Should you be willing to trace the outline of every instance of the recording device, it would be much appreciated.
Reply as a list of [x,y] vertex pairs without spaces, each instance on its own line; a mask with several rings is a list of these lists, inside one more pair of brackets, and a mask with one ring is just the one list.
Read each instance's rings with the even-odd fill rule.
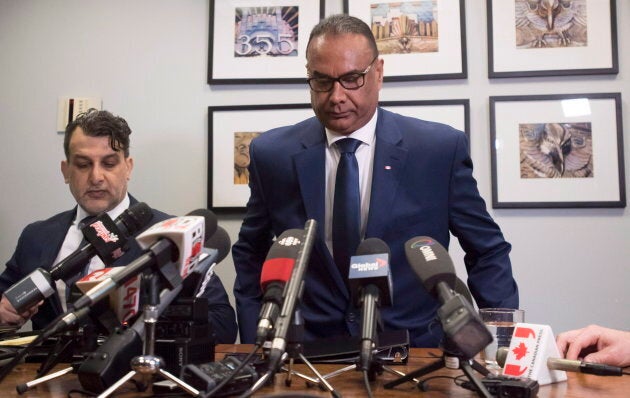
[[315,238],[317,222],[310,218],[305,225],[305,230],[302,244],[299,251],[297,260],[294,267],[289,280],[285,288],[282,308],[276,324],[275,336],[272,342],[269,354],[269,367],[270,377],[274,373],[281,362],[286,350],[287,335],[297,302],[301,295],[304,277],[314,242]]
[[392,284],[389,264],[390,250],[386,243],[377,238],[370,238],[361,242],[357,250],[357,255],[350,258],[349,281],[353,302],[358,306],[362,306],[362,318],[360,352],[360,358],[357,370],[369,370],[372,360],[372,351],[378,343],[377,326],[380,322],[379,305],[392,306]]
[[452,290],[456,285],[456,276],[454,266],[447,251],[439,242],[429,237],[415,237],[405,242],[405,251],[407,259],[411,267],[418,276],[428,292],[439,300],[442,305],[438,310],[438,317],[440,318],[445,335],[456,348],[467,358],[472,358],[492,341],[492,336],[470,303],[459,294]]
[[37,269],[10,287],[4,294],[17,312],[22,312],[27,308],[52,295],[55,291],[55,281],[64,279],[81,272],[95,255],[99,256],[107,266],[123,254],[128,249],[127,242],[128,238],[132,236],[146,226],[152,218],[151,208],[144,201],[128,207],[114,222],[105,212],[98,216],[96,220],[82,229],[82,233],[88,242],[84,245],[52,267],[50,271],[41,268]]
[[241,365],[242,361],[238,356],[232,355],[226,355],[226,357],[218,362],[213,362],[196,365],[193,364],[185,366],[182,370],[181,377],[184,381],[201,391],[207,392],[211,391],[224,380],[232,376],[232,379],[219,391],[213,395],[217,397],[228,396],[239,394],[247,390],[259,378],[260,373],[264,372],[264,363],[259,359],[252,364],[245,365],[233,378],[232,374],[237,367]]
[[262,305],[259,317],[256,339],[256,344],[262,345],[268,339],[276,321],[283,302],[282,295],[286,284],[290,277],[297,258],[304,231],[299,229],[291,229],[282,233],[272,245],[263,264],[261,274],[261,288],[263,292]]
[[[497,397],[524,398],[529,398],[536,397],[539,390],[539,383],[535,380],[523,378],[517,378],[490,374],[480,380],[491,395]],[[465,381],[460,384],[461,387],[474,391],[476,390],[471,381]]]

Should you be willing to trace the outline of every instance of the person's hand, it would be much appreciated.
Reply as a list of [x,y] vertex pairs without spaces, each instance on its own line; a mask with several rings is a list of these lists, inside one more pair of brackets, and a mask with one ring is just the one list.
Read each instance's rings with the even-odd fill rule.
[[21,326],[35,314],[37,313],[39,306],[44,302],[42,301],[28,308],[19,314],[12,305],[3,294],[0,300],[0,323],[4,324],[15,325]]
[[556,341],[561,354],[567,359],[574,360],[581,359],[587,362],[600,363],[615,366],[625,367],[630,365],[630,332],[617,330],[606,328],[596,325],[591,325],[584,328],[565,332],[558,335]]

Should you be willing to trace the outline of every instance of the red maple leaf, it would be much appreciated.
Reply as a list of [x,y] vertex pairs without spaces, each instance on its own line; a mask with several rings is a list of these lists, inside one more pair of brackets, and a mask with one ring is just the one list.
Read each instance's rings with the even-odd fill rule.
[[513,349],[513,353],[515,354],[516,358],[516,360],[519,360],[523,358],[527,353],[527,348],[523,342],[521,342],[518,346]]

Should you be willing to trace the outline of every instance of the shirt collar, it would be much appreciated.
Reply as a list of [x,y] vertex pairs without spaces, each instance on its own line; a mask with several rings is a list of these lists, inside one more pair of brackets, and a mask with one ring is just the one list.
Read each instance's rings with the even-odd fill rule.
[[348,138],[353,138],[359,140],[364,143],[370,145],[374,142],[375,132],[377,121],[378,110],[375,110],[374,114],[370,120],[363,126],[357,130],[348,135],[343,135],[332,130],[328,128],[325,128],[326,132],[327,143],[329,148],[337,141],[341,139]]

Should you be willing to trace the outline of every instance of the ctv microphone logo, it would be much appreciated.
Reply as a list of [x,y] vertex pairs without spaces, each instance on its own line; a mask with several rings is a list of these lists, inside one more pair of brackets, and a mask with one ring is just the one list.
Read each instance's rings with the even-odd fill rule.
[[101,220],[89,225],[95,230],[97,236],[105,242],[108,243],[113,242],[117,242],[119,239],[117,235],[109,231],[105,226]]
[[417,240],[409,246],[413,249],[419,249],[421,253],[422,253],[424,257],[426,262],[437,260],[437,257],[434,252],[431,246],[436,243],[432,238],[422,237]]

